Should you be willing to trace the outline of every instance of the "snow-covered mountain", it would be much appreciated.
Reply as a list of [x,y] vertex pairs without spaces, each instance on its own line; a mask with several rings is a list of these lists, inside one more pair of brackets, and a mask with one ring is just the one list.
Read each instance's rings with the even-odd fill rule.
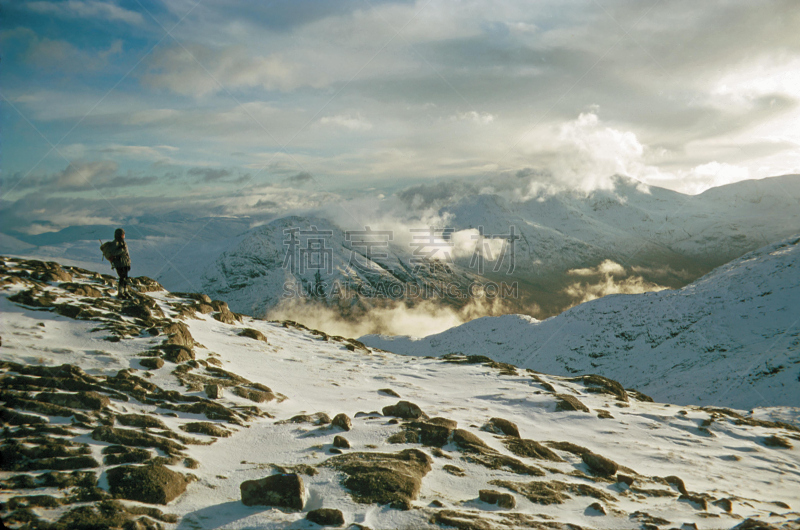
[[[243,235],[206,270],[202,279],[202,292],[226,300],[235,311],[261,317],[284,298],[313,298],[325,300],[346,315],[366,299],[371,305],[393,300],[413,299],[418,285],[434,285],[445,284],[466,294],[470,285],[479,281],[479,277],[455,266],[446,266],[431,260],[417,260],[410,252],[389,244],[390,234],[379,235],[376,231],[365,234],[348,234],[338,226],[323,218],[292,216],[279,219],[254,229]],[[450,304],[464,304],[465,298],[454,296],[446,299]]]
[[[554,315],[584,299],[580,291],[607,279],[601,274],[586,277],[577,290],[574,277],[567,271],[590,270],[611,259],[623,273],[613,281],[634,280],[634,291],[681,287],[720,265],[771,242],[793,235],[800,224],[800,174],[728,184],[692,197],[622,177],[614,178],[614,188],[586,193],[571,191],[534,193],[528,196],[475,192],[438,202],[434,217],[469,243],[480,227],[491,236],[515,235],[513,270],[509,253],[494,273],[495,262],[489,262],[482,273],[470,251],[453,253],[452,275],[411,273],[409,263],[413,248],[408,243],[410,229],[429,228],[421,216],[415,194],[425,194],[424,186],[379,201],[376,218],[362,220],[376,231],[386,224],[396,231],[383,259],[369,260],[359,255],[361,262],[373,268],[367,275],[346,269],[353,249],[343,237],[346,230],[365,230],[365,226],[344,226],[342,222],[310,215],[273,219],[218,217],[200,217],[177,211],[162,217],[148,215],[130,218],[126,225],[136,273],[152,277],[173,290],[199,292],[226,298],[239,311],[260,316],[282,298],[286,282],[294,282],[301,292],[314,276],[285,270],[285,228],[314,225],[333,234],[329,241],[335,256],[332,274],[323,276],[324,283],[351,280],[357,285],[398,284],[400,293],[408,292],[407,286],[424,284],[428,279],[456,285],[459,292],[473,282],[518,282],[518,296],[504,299],[506,309],[543,318]],[[0,237],[0,253],[44,259],[57,259],[90,269],[108,271],[99,254],[97,238],[108,239],[114,228],[93,225],[33,236],[18,234]],[[457,297],[444,297],[444,304],[455,305],[466,303]],[[346,315],[353,307],[345,303],[339,309]],[[374,297],[370,303],[384,303]]]
[[489,356],[495,360],[554,374],[593,373],[612,378],[662,400],[682,404],[720,405],[741,408],[800,404],[800,236],[796,235],[748,254],[717,269],[682,289],[631,295],[611,295],[575,307],[555,317],[540,321],[520,314],[477,319],[444,332],[423,338],[368,336],[359,339],[370,346],[402,354],[442,356],[451,353]]
[[[453,355],[445,359],[399,356],[287,322],[267,322],[232,313],[225,303],[199,295],[170,293],[148,278],[135,278],[136,294],[128,302],[112,298],[114,278],[59,264],[0,257],[0,381],[0,419],[4,428],[0,481],[0,517],[9,528],[147,528],[208,529],[348,527],[382,529],[637,528],[796,528],[800,522],[800,415],[797,408],[760,408],[750,411],[659,403],[600,376],[551,376],[476,357]],[[797,245],[788,244],[768,252],[773,258],[796,253]],[[645,372],[650,362],[639,355],[629,361]],[[759,269],[764,262],[757,255],[741,266]]]

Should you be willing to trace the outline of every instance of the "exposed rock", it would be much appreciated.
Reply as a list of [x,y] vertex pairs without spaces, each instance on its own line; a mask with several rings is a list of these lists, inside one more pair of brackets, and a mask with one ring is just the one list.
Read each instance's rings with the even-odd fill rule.
[[237,386],[231,390],[233,394],[257,403],[269,402],[277,398],[271,391],[266,391],[262,390]]
[[632,477],[627,475],[621,474],[618,473],[616,477],[619,483],[623,483],[630,487],[634,482],[636,480]]
[[140,364],[144,367],[148,369],[159,369],[164,366],[164,360],[158,357],[146,357],[139,360]]
[[516,499],[512,494],[499,492],[494,490],[479,490],[479,497],[481,501],[491,504],[495,504],[503,508],[512,509],[516,507]]
[[544,443],[549,447],[574,454],[580,456],[591,451],[586,448],[570,442],[563,441],[559,442],[553,441],[548,441]]
[[681,494],[678,498],[679,501],[687,502],[704,511],[707,511],[708,507],[708,503],[706,497],[689,493],[687,494]]
[[607,515],[607,512],[604,506],[598,502],[593,502],[595,503],[590,504],[588,508],[589,509],[599,513],[603,515]]
[[146,462],[151,459],[152,455],[149,450],[136,448],[130,448],[123,446],[115,445],[104,448],[101,452],[105,455],[104,462],[108,466],[115,465]]
[[126,429],[117,429],[106,426],[96,428],[92,433],[93,440],[103,441],[115,444],[137,447],[152,447],[160,449],[169,454],[176,453],[185,450],[185,447],[171,440],[154,436],[150,434]]
[[223,394],[223,386],[218,384],[209,384],[204,386],[204,390],[208,398],[213,399],[220,399]]
[[603,456],[590,452],[588,452],[581,455],[582,460],[589,468],[592,473],[602,476],[609,477],[615,475],[619,467],[615,462]]
[[393,397],[400,398],[401,397],[398,393],[391,389],[387,388],[388,389],[379,389],[378,392],[385,395]]
[[145,466],[124,466],[113,468],[107,471],[109,490],[114,497],[153,504],[167,504],[184,492],[188,483],[186,477],[161,465],[149,465]]
[[331,419],[327,414],[322,412],[311,414],[303,414],[294,416],[287,420],[282,420],[276,423],[278,424],[295,423],[310,423],[318,426],[320,425],[331,424]]
[[406,401],[399,401],[397,404],[385,407],[381,410],[384,416],[393,416],[405,419],[417,419],[426,415],[422,411],[416,404]]
[[491,418],[487,424],[482,427],[482,430],[515,437],[520,439],[520,434],[517,425],[511,421],[500,418]]
[[416,449],[407,449],[395,454],[385,453],[351,453],[333,457],[323,464],[346,474],[343,485],[348,488],[356,501],[362,503],[389,504],[392,508],[410,509],[412,500],[416,499],[419,493],[422,479],[431,469],[432,459],[426,454]]
[[732,512],[733,504],[731,499],[726,498],[724,499],[720,499],[713,502],[712,504],[716,506],[729,513]]
[[152,416],[140,414],[124,414],[115,416],[116,420],[122,425],[131,427],[150,428],[169,430],[165,423],[157,418]]
[[164,342],[164,344],[170,344],[180,346],[190,350],[194,347],[195,342],[187,326],[183,322],[175,321],[170,324],[163,329],[164,334],[168,335],[167,339]]
[[763,521],[760,521],[756,519],[747,518],[742,522],[731,529],[732,530],[779,530],[779,528]]
[[504,445],[513,453],[518,456],[546,460],[556,462],[563,462],[563,459],[558,456],[554,451],[533,440],[514,438],[508,438],[503,441]]
[[195,355],[194,350],[183,346],[172,344],[164,344],[159,347],[164,353],[164,358],[169,361],[178,364],[184,363],[191,360],[195,360]]
[[765,446],[771,447],[789,449],[793,448],[793,445],[786,439],[782,437],[775,435],[771,435],[771,436],[764,438],[763,442]]
[[628,402],[628,394],[622,385],[617,382],[599,375],[587,375],[569,379],[569,381],[576,382],[581,382],[588,387],[586,391],[614,395],[619,401]]
[[352,427],[352,421],[347,415],[343,413],[338,413],[333,419],[331,423],[331,427],[337,427],[345,431],[350,431]]
[[528,465],[514,458],[500,453],[487,445],[479,438],[471,432],[461,429],[456,429],[453,433],[453,442],[464,452],[469,454],[468,460],[479,464],[491,469],[507,469],[515,473],[532,475],[533,476],[545,476],[544,472],[536,467]]
[[110,404],[110,400],[107,396],[94,392],[83,392],[73,393],[61,392],[57,393],[53,392],[44,392],[35,396],[35,400],[54,404],[65,407],[87,410],[99,411]]
[[597,415],[597,417],[601,419],[614,419],[614,417],[607,411],[603,409],[598,409],[597,411],[596,409]]
[[345,523],[343,512],[337,509],[319,508],[321,509],[312,510],[306,515],[306,519],[321,526],[341,526]]
[[493,450],[480,439],[480,438],[471,432],[463,429],[456,429],[453,433],[453,442],[461,449],[469,452],[482,453],[488,450]]
[[545,505],[562,503],[570,498],[567,492],[582,496],[587,496],[606,501],[615,501],[614,497],[601,490],[585,484],[567,483],[556,481],[535,481],[527,483],[523,483],[501,480],[493,480],[488,483],[490,484],[504,487],[521,494],[527,498],[532,502]]
[[448,464],[447,464],[443,466],[443,470],[455,476],[462,477],[466,476],[466,474],[463,469],[460,468],[456,466]]
[[576,398],[572,396],[565,394],[556,394],[558,401],[556,405],[556,411],[576,411],[589,412],[589,408],[587,407]]
[[237,334],[240,336],[249,338],[267,343],[268,341],[265,335],[261,332],[255,329],[250,328],[246,328]]
[[248,506],[270,506],[281,507],[299,511],[304,507],[306,495],[302,478],[298,474],[293,473],[289,474],[273,475],[262,479],[245,481],[240,486],[242,502]]
[[192,422],[181,425],[179,428],[190,433],[196,433],[219,437],[226,437],[231,436],[232,432],[217,424],[209,422]]
[[20,304],[32,307],[41,308],[51,308],[57,299],[56,296],[48,292],[43,292],[37,288],[33,288],[28,290],[22,291],[12,296],[8,297],[8,300]]
[[59,287],[78,296],[94,298],[99,298],[104,296],[104,293],[100,290],[90,285],[78,283],[61,283]]
[[165,291],[164,287],[157,281],[145,276],[140,276],[138,277],[133,277],[129,278],[129,285],[136,291],[141,293],[150,292]]
[[343,437],[339,435],[338,435],[334,437],[333,443],[334,447],[348,449],[351,447],[349,441]]
[[684,494],[688,494],[688,491],[682,479],[676,476],[668,476],[663,479],[668,484],[673,485],[677,488],[680,493]]

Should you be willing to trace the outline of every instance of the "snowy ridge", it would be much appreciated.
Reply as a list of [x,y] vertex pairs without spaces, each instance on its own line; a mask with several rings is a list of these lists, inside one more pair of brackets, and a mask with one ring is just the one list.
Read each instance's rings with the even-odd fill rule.
[[683,404],[719,405],[747,409],[760,406],[798,406],[800,400],[800,240],[797,235],[748,254],[717,269],[682,289],[634,295],[612,295],[577,306],[544,322],[519,315],[481,318],[426,338],[367,336],[359,339],[369,346],[407,355],[443,355],[454,352],[488,356],[495,360],[554,374],[595,373],[620,381],[624,386],[636,388],[660,400]]
[[[345,527],[356,529],[458,528],[488,530],[512,528],[642,528],[646,525],[709,528],[794,528],[800,521],[800,427],[765,420],[783,411],[759,409],[755,413],[657,403],[601,377],[553,377],[476,357],[452,356],[446,359],[398,356],[286,322],[265,322],[229,312],[226,304],[198,295],[168,293],[152,280],[137,278],[135,299],[122,302],[112,298],[113,278],[58,264],[2,258],[0,375],[2,379],[3,467],[0,471],[0,518],[13,529],[35,521],[53,521],[52,529],[130,525],[185,529],[292,528],[314,530],[321,508],[340,511]],[[302,507],[247,506],[242,502],[241,483],[281,473],[297,474],[302,480]],[[153,497],[117,478],[159,471],[169,486]],[[413,457],[416,476],[382,472],[374,463],[387,455]],[[365,474],[374,478],[367,493],[386,496],[380,501],[355,495]],[[401,399],[416,404],[391,409]],[[795,252],[787,245],[772,252]],[[207,386],[222,388],[217,398]]]

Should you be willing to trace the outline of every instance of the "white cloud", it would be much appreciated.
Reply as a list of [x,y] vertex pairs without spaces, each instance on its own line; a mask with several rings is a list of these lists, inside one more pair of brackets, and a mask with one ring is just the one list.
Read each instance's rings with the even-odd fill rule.
[[637,294],[663,290],[668,288],[649,281],[638,275],[629,275],[628,271],[621,265],[611,260],[605,260],[596,267],[569,270],[566,274],[583,278],[569,285],[563,292],[572,298],[575,304],[584,303],[611,294]]
[[104,20],[124,22],[135,25],[142,24],[144,20],[141,14],[121,7],[112,1],[89,0],[68,0],[61,2],[37,1],[22,2],[23,6],[32,11],[43,14],[65,18],[99,18]]
[[318,121],[322,125],[330,125],[339,127],[354,131],[364,131],[372,129],[372,124],[358,113],[355,115],[347,114],[343,114],[331,116],[325,116]]

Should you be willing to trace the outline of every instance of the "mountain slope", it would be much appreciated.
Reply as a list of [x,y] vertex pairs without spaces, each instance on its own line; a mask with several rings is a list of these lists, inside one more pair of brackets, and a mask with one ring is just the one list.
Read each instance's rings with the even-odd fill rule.
[[[152,280],[137,278],[135,299],[123,302],[110,297],[113,278],[58,264],[2,258],[0,367],[3,427],[0,518],[11,528],[52,520],[53,528],[114,527],[200,529],[209,528],[319,528],[311,520],[338,509],[349,528],[614,528],[692,524],[705,528],[752,528],[755,519],[768,529],[799,524],[800,427],[767,420],[790,411],[760,409],[753,413],[655,403],[602,377],[551,377],[476,358],[408,358],[370,349],[357,342],[285,323],[259,321],[229,312],[225,304],[199,295],[168,293]],[[290,499],[295,508],[244,504],[241,484],[269,476],[302,485]]]
[[554,374],[598,373],[665,401],[684,404],[708,404],[747,408],[760,406],[797,405],[800,401],[800,258],[800,239],[796,236],[751,253],[717,269],[682,289],[633,295],[611,295],[575,307],[543,322],[521,315],[481,318],[426,338],[368,336],[360,338],[367,345],[407,355],[443,355],[454,352],[489,356],[495,360]]

